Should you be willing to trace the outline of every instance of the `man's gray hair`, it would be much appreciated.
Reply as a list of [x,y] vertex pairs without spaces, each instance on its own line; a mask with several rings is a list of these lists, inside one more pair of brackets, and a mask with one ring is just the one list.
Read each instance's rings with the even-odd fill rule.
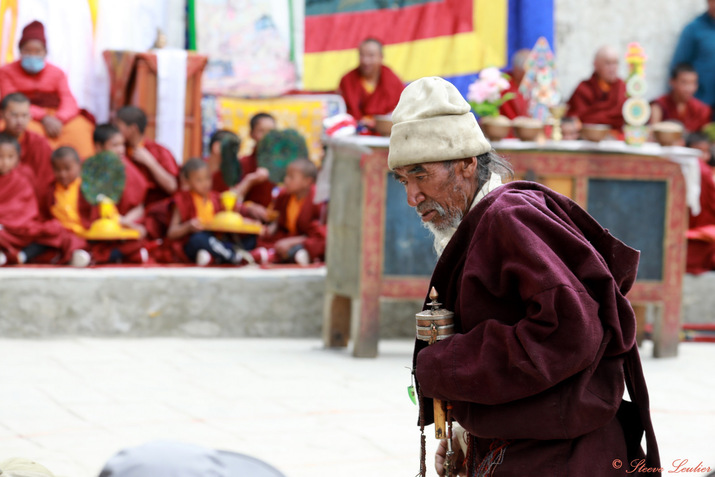
[[[477,157],[478,174],[474,177],[478,182],[477,190],[480,190],[484,184],[488,182],[492,173],[495,173],[505,179],[511,180],[514,176],[513,169],[507,160],[498,154],[493,149]],[[450,174],[454,174],[455,170],[454,165],[463,159],[443,161],[444,166],[450,170]]]

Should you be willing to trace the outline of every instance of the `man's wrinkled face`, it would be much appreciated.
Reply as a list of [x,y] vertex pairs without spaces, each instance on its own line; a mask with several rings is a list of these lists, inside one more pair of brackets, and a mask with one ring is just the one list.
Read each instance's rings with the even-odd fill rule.
[[426,227],[434,233],[443,232],[457,227],[468,209],[471,195],[468,181],[465,176],[465,164],[462,160],[448,163],[438,162],[412,165],[396,168],[394,172],[395,179],[405,186],[408,204],[415,209]]
[[6,125],[6,131],[13,136],[18,137],[24,133],[31,119],[30,112],[30,102],[21,102],[9,101],[6,108],[2,112],[2,117],[5,121]]

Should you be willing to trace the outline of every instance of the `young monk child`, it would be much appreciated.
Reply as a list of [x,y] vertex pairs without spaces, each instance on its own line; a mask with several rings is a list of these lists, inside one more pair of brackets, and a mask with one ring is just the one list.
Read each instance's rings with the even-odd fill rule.
[[242,260],[241,254],[235,251],[233,245],[229,242],[219,240],[214,234],[204,229],[204,225],[213,220],[215,213],[224,209],[219,199],[219,194],[211,189],[212,180],[208,165],[202,159],[194,158],[186,162],[181,169],[182,179],[188,188],[174,195],[174,207],[168,231],[167,238],[179,244],[188,259],[200,266],[206,266],[213,262],[217,264],[238,263]]
[[45,252],[59,252],[59,256],[49,263],[69,263],[74,266],[82,267],[89,265],[89,254],[83,249],[86,244],[83,240],[65,230],[57,220],[41,221],[34,188],[23,172],[18,167],[20,148],[17,138],[5,133],[0,133],[0,266],[7,264],[22,264]]
[[[65,228],[83,237],[94,221],[100,217],[99,207],[88,202],[81,192],[81,164],[78,154],[73,148],[65,146],[57,149],[52,155],[52,164],[56,179],[45,203],[45,209],[53,217],[60,221]],[[88,245],[92,260],[96,264],[119,263],[130,263],[139,264],[148,262],[148,253],[143,239],[133,240],[90,240]],[[140,200],[144,197],[136,198],[123,192],[120,201],[116,204],[120,225],[138,230],[142,238],[145,233],[143,226],[138,222],[142,219],[143,207]],[[130,180],[127,172],[126,184]]]
[[289,164],[284,182],[284,187],[275,200],[272,207],[279,213],[277,221],[268,228],[266,235],[259,238],[258,247],[251,252],[255,261],[260,264],[273,263],[295,263],[306,265],[324,258],[325,248],[326,228],[323,222],[321,205],[313,203],[317,173],[317,167],[308,159],[297,159]]
[[139,108],[135,106],[126,106],[117,110],[116,125],[124,138],[127,146],[127,154],[144,176],[148,186],[147,195],[145,205],[148,206],[156,202],[169,197],[177,191],[178,187],[177,177],[179,169],[175,159],[169,150],[144,136],[147,123],[146,114]]
[[712,112],[710,106],[695,98],[695,94],[698,89],[698,73],[691,65],[683,63],[676,66],[671,73],[670,82],[670,91],[652,102],[651,124],[663,121],[680,121],[688,132],[698,132],[711,121]]

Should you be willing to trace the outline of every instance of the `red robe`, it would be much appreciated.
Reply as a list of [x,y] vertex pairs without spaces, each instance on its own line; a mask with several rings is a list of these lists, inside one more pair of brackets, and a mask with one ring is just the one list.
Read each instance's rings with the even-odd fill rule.
[[[179,174],[179,168],[174,157],[168,149],[149,139],[145,139],[143,143],[148,152],[152,154],[159,164],[168,172],[177,178]],[[170,197],[168,193],[157,184],[153,176],[146,166],[142,164],[134,163],[135,166],[143,175],[147,185],[147,191],[145,203],[148,206],[163,199]]]
[[622,108],[626,100],[626,90],[625,83],[619,79],[612,83],[608,92],[603,91],[599,83],[599,79],[595,73],[590,79],[581,82],[574,92],[568,103],[569,107],[567,116],[578,117],[583,124],[608,124],[614,129],[620,130],[624,124]]
[[327,229],[323,221],[323,204],[313,204],[315,192],[315,186],[303,200],[301,209],[298,215],[296,226],[296,234],[292,235],[289,231],[286,220],[286,211],[291,195],[282,190],[273,203],[275,210],[279,213],[278,222],[278,227],[275,234],[258,238],[258,247],[273,248],[278,240],[294,236],[307,236],[303,246],[310,255],[311,260],[324,260],[326,243]]
[[519,84],[515,84],[513,77],[510,81],[510,88],[504,92],[504,95],[510,93],[514,94],[514,98],[511,99],[502,104],[500,108],[500,114],[512,119],[522,116],[529,116],[528,111],[528,104],[525,98],[519,91]]
[[663,112],[662,120],[675,120],[681,122],[687,131],[694,132],[699,131],[707,124],[711,122],[711,107],[699,100],[693,97],[687,102],[683,114],[679,113],[676,103],[671,93],[664,95],[657,99],[651,103],[658,105]]
[[689,222],[686,270],[687,273],[698,274],[715,269],[715,181],[713,177],[713,170],[703,160],[699,159],[701,178],[701,190],[700,197],[701,213],[696,216],[690,215]]
[[[639,254],[609,234],[575,202],[538,184],[518,180],[492,191],[467,214],[438,261],[431,280],[445,309],[454,311],[455,335],[432,345],[417,340],[415,347],[416,378],[423,395],[427,425],[433,421],[431,397],[451,401],[453,417],[470,433],[471,470],[487,455],[491,445],[509,444],[501,462],[494,475],[513,476],[534,475],[556,477],[596,475],[601,476],[623,476],[630,461],[643,455],[639,445],[645,428],[649,467],[659,467],[658,451],[650,420],[648,397],[635,341],[636,325],[633,309],[624,296],[635,281]],[[624,377],[634,403],[623,402]],[[615,470],[610,463],[618,457],[624,464],[624,469]]]
[[7,174],[0,176],[0,235],[0,248],[8,257],[11,263],[17,261],[17,254],[30,244],[35,243],[58,249],[61,255],[59,263],[68,263],[74,251],[85,247],[85,242],[68,231],[56,220],[41,221],[35,190],[22,171],[16,168]]
[[[272,200],[272,192],[275,186],[275,184],[267,180],[267,181],[254,185],[247,193],[244,202],[251,202],[259,204],[265,207],[269,206]],[[251,155],[242,157],[239,159],[242,167],[242,172],[241,181],[248,174],[255,172],[258,168],[255,148]]]
[[373,93],[368,93],[363,86],[359,68],[353,70],[344,75],[339,84],[339,91],[345,101],[348,113],[358,120],[366,116],[382,115],[391,113],[397,105],[404,87],[403,83],[393,71],[386,66],[382,65],[379,81]]

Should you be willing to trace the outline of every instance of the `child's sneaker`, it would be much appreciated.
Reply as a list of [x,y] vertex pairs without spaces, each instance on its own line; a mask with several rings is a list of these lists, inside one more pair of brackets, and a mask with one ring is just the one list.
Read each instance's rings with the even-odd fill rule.
[[2,252],[0,252],[0,266],[4,266],[8,261],[7,256]]
[[147,249],[145,248],[141,248],[139,252],[142,265],[148,263],[149,259],[149,253]]
[[209,265],[212,261],[212,257],[210,253],[206,250],[202,249],[197,252],[196,257],[196,265],[200,267],[204,267]]
[[251,255],[256,263],[260,265],[264,265],[269,263],[269,253],[267,249],[263,247],[258,247],[251,251]]
[[310,257],[308,252],[303,248],[301,248],[295,253],[294,258],[295,262],[300,265],[302,266],[306,266],[310,264]]
[[91,262],[91,255],[87,251],[83,250],[75,250],[72,255],[70,262],[70,266],[78,268],[86,268]]

